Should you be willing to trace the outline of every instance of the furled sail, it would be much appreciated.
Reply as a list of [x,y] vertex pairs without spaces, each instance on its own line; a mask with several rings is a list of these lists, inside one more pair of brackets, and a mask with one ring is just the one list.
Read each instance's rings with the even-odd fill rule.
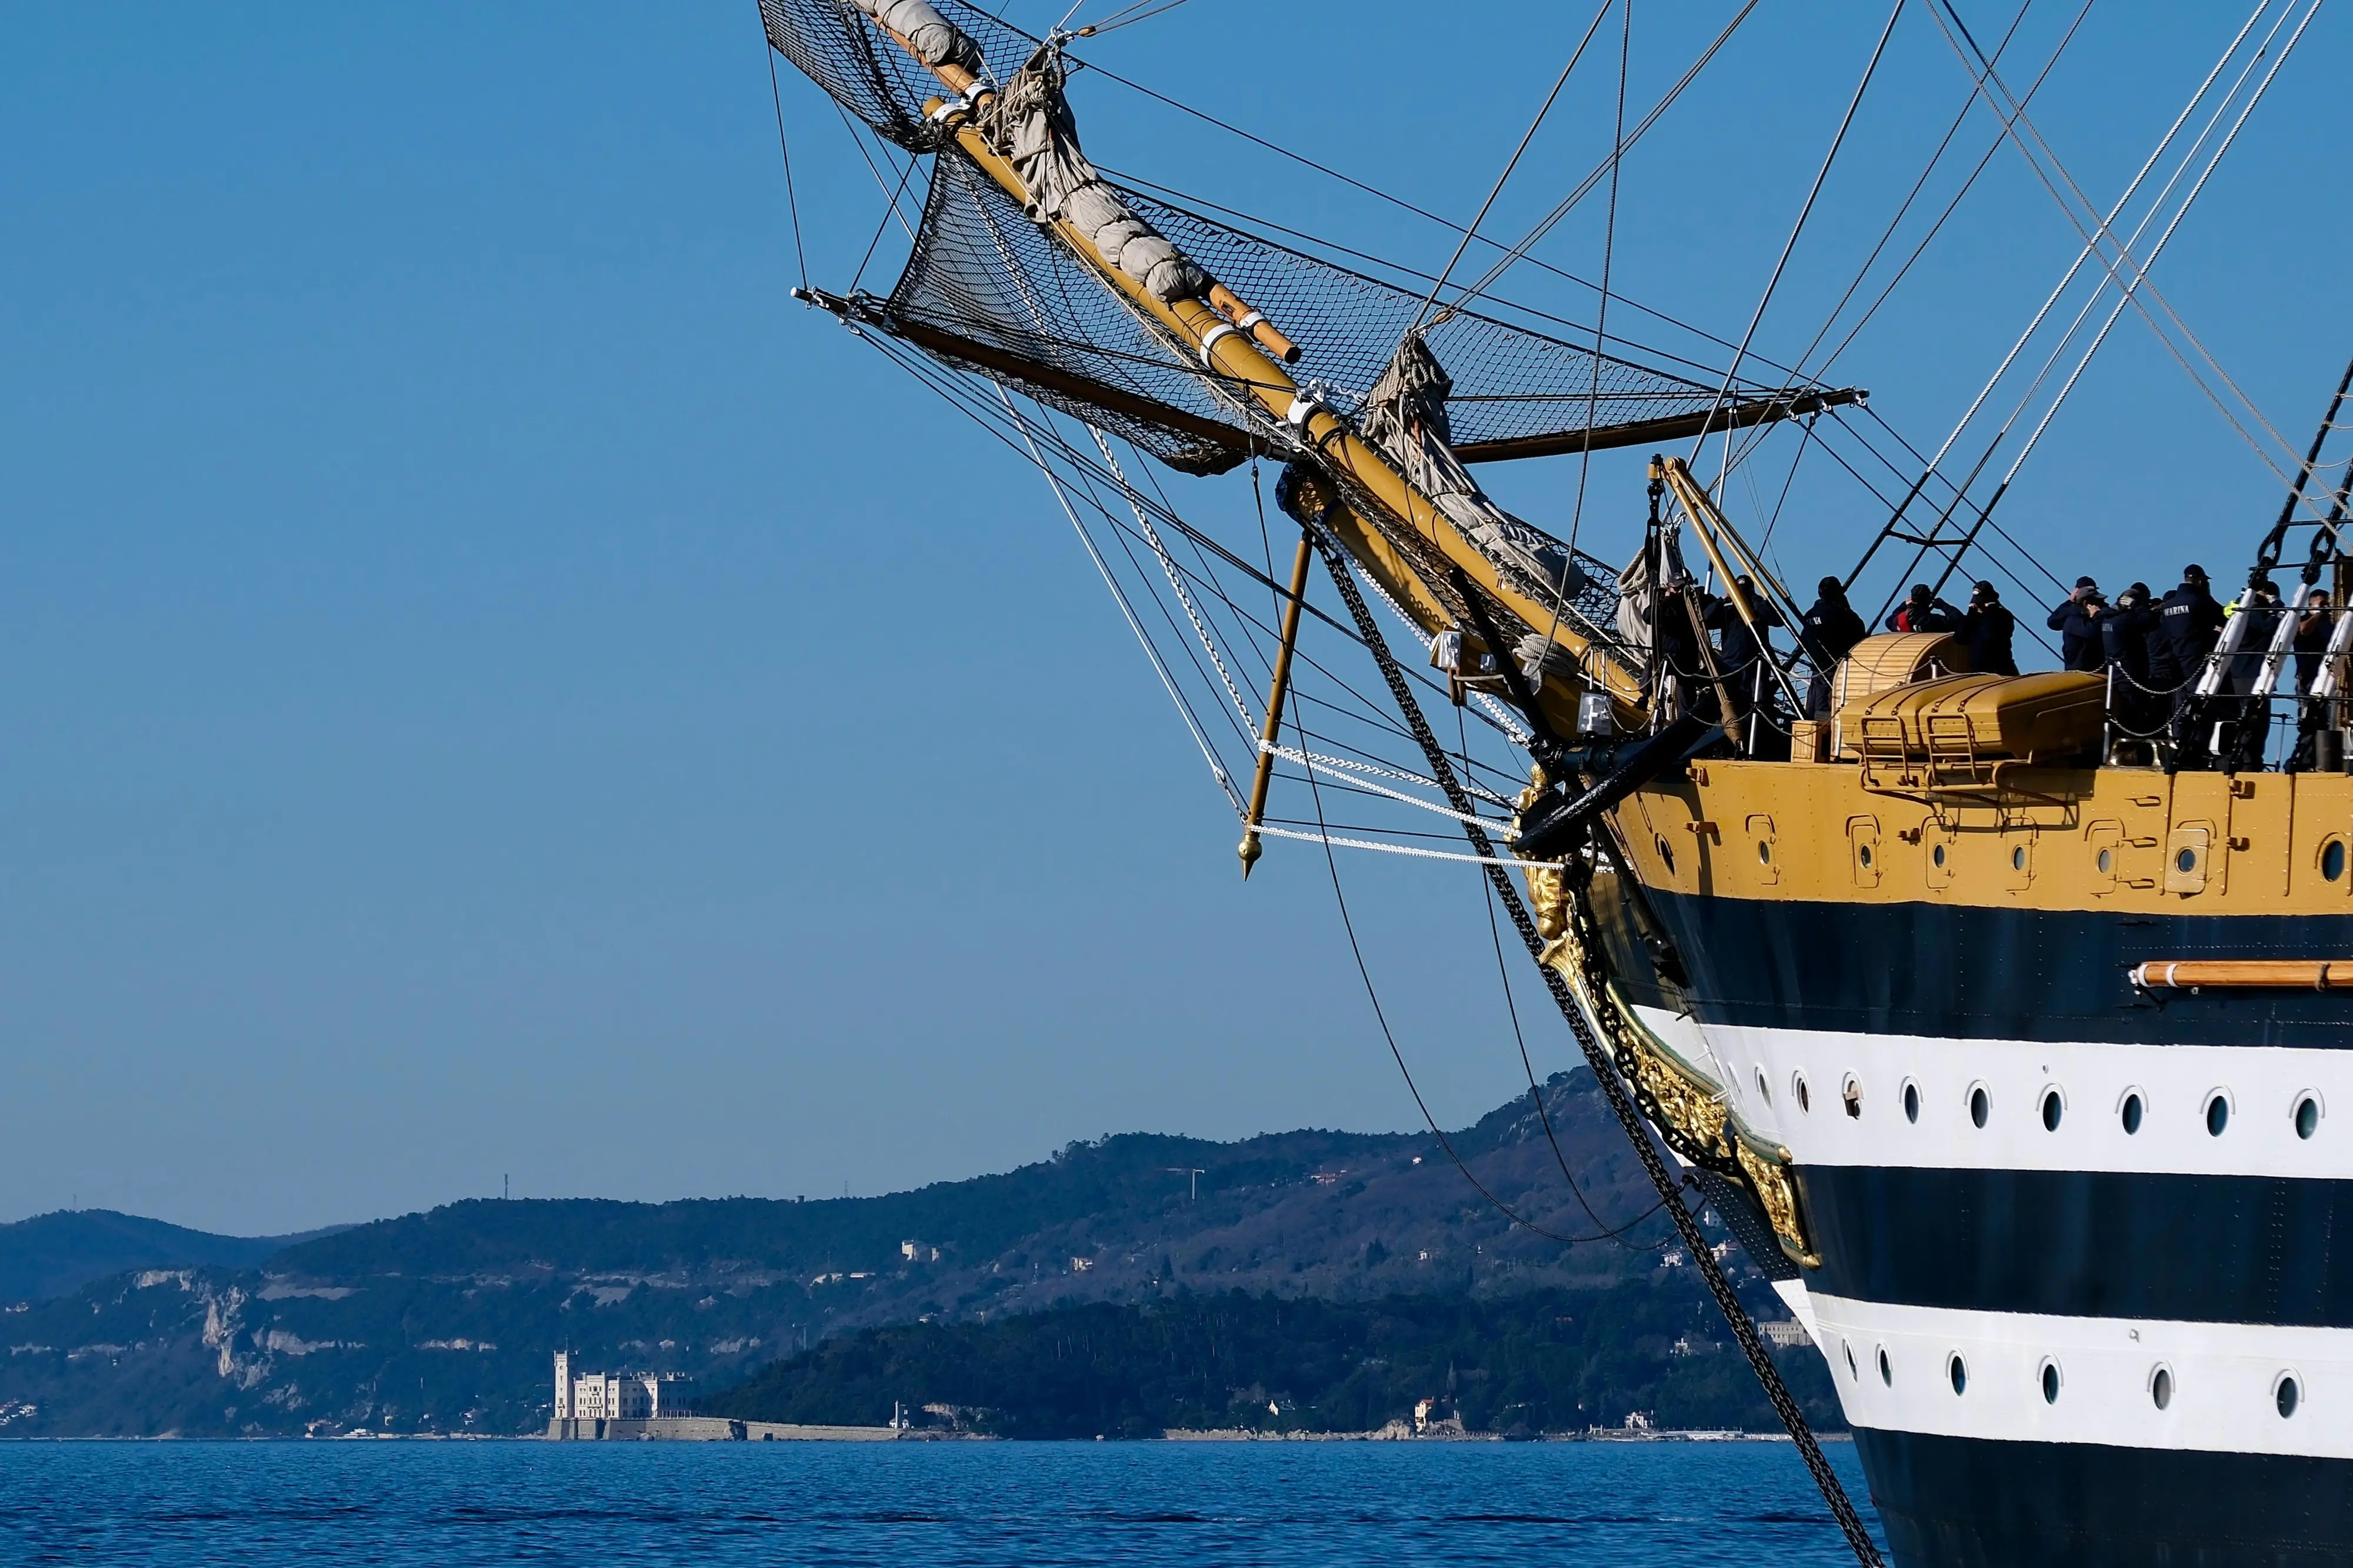
[[[1634,675],[1609,663],[1616,612],[1613,574],[1496,505],[1470,476],[1466,463],[1667,440],[1852,398],[1810,386],[1735,385],[1612,353],[1468,308],[1451,308],[1425,324],[1425,292],[1282,243],[1108,176],[1085,156],[1065,91],[1060,40],[1038,41],[956,0],[760,0],[771,42],[879,135],[930,160],[930,184],[907,265],[889,297],[804,295],[958,370],[976,372],[1129,441],[1181,471],[1214,474],[1264,452],[1294,458],[1312,448],[1348,510],[1381,540],[1393,591],[1419,603],[1424,632],[1485,624],[1557,703],[1590,680],[1634,701]],[[1220,363],[1219,337],[1235,333],[1255,352]],[[1360,445],[1336,462],[1330,442],[1343,432]]]
[[1540,598],[1575,594],[1586,578],[1564,544],[1501,508],[1480,488],[1456,453],[1448,405],[1454,383],[1428,345],[1424,331],[1409,330],[1366,397],[1358,422],[1366,438],[1383,449],[1410,481],[1431,498],[1486,557],[1527,580],[1531,592]]
[[[1060,53],[955,0],[760,0],[771,43],[878,134],[909,151],[938,154],[913,258],[875,324],[908,326],[917,346],[964,369],[977,369],[1120,432],[1180,468],[1199,473],[1233,466],[1264,443],[1258,414],[1201,387],[1200,365],[1103,289],[1036,220],[1066,216],[1089,236],[1104,259],[1167,300],[1224,283],[1279,324],[1303,352],[1295,374],[1344,412],[1364,414],[1400,342],[1422,312],[1422,294],[1120,184],[1087,161],[1065,96]],[[1478,311],[1461,310],[1423,331],[1419,342],[1450,374],[1448,443],[1462,462],[1669,439],[1694,433],[1716,404],[1721,383],[1608,353]],[[1025,214],[960,154],[923,107],[941,95],[939,80],[875,27],[903,37],[928,63],[957,63],[988,88],[983,125],[1020,173],[1036,210]],[[1716,426],[1821,405],[1823,389],[1741,385]]]

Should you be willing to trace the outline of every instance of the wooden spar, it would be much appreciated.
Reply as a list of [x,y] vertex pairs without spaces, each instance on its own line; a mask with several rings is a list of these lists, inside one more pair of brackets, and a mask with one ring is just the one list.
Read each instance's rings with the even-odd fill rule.
[[1669,442],[1815,412],[1821,408],[1859,403],[1868,395],[1862,388],[1843,388],[1801,394],[1791,399],[1764,398],[1738,401],[1713,415],[1689,414],[1523,437],[1466,443],[1452,447],[1456,457],[1466,464],[1522,459]]
[[[1448,519],[1433,499],[1419,491],[1376,448],[1359,437],[1340,416],[1308,396],[1254,338],[1240,331],[1206,300],[1189,297],[1166,302],[1120,269],[1104,262],[1087,237],[1060,217],[1047,222],[1074,254],[1141,311],[1199,356],[1206,369],[1273,417],[1290,425],[1331,470],[1366,493],[1404,527],[1418,534],[1485,594],[1527,625],[1546,629],[1577,658],[1593,685],[1606,691],[1624,715],[1637,716],[1647,709],[1637,677],[1564,623],[1553,605],[1521,593]],[[965,154],[1015,200],[1029,207],[1029,194],[1018,174],[972,122],[968,111],[934,102],[925,111],[939,114]],[[1557,729],[1574,729],[1576,692],[1568,686],[1547,681],[1542,694]],[[1447,617],[1422,622],[1424,634],[1434,635],[1451,625]],[[1399,598],[1420,619],[1426,595]]]
[[1693,626],[1696,648],[1705,673],[1717,699],[1717,721],[1728,732],[1736,712],[1710,643],[1696,586],[1687,581],[1680,596]]
[[[1704,487],[1699,485],[1682,458],[1652,459],[1652,477],[1665,481],[1682,505],[1713,566],[1725,578],[1726,598],[1753,636],[1759,658],[1773,673],[1797,711],[1803,712],[1806,706],[1787,674],[1770,656],[1767,628],[1760,626],[1746,595],[1739,590],[1736,579],[1745,574],[1754,582],[1761,574],[1767,585],[1788,596],[1769,574],[1763,573]],[[1725,559],[1721,550],[1734,550],[1744,570],[1737,572]],[[1792,627],[1801,625],[1802,613],[1790,604]],[[1703,650],[1706,641],[1704,628],[1699,633]]]
[[1223,472],[1266,448],[1244,430],[1166,405],[1088,376],[1020,354],[986,342],[945,331],[905,313],[860,308],[854,302],[810,289],[800,291],[821,307],[857,319],[943,357],[960,360],[1139,421],[1175,430],[1214,450],[1219,467],[1208,471]]
[[2353,960],[2200,960],[2175,962],[2146,962],[2127,971],[2131,984],[2141,989],[2200,989],[2206,988],[2331,990],[2353,985]]
[[1300,348],[1261,313],[1238,297],[1224,283],[1211,282],[1208,297],[1211,304],[1226,315],[1240,329],[1249,333],[1266,350],[1285,363],[1296,363],[1303,353]]
[[1239,848],[1245,880],[1263,850],[1258,829],[1262,821],[1289,683],[1292,664],[1303,607],[1303,596],[1314,552],[1311,536],[1303,531],[1296,554],[1281,627],[1279,647],[1273,668],[1243,838]]

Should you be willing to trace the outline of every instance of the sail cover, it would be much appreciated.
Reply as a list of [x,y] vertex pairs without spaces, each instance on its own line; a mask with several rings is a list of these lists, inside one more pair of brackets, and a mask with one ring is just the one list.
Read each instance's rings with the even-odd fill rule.
[[[1272,432],[1250,400],[1218,386],[1184,351],[1032,219],[924,116],[923,103],[943,94],[939,80],[879,31],[869,12],[919,43],[926,27],[944,26],[962,64],[1000,88],[1035,71],[1040,42],[957,0],[759,0],[771,43],[878,135],[912,153],[934,154],[923,216],[908,265],[886,302],[865,301],[860,316],[956,368],[985,374],[1121,436],[1185,472],[1218,472],[1265,448]],[[1449,445],[1465,461],[1687,436],[1716,404],[1720,380],[1641,362],[1476,311],[1461,310],[1424,326],[1419,340],[1451,380],[1444,403]],[[1293,375],[1342,413],[1359,416],[1423,309],[1423,294],[1112,180],[1108,186],[1135,216],[1271,321],[1303,351]],[[1751,407],[1805,407],[1820,389],[1737,386],[1734,399]]]

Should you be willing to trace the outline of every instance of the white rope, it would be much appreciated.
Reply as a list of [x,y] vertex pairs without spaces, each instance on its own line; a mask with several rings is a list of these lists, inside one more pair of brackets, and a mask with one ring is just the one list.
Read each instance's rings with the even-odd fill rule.
[[[1386,605],[1399,624],[1408,630],[1427,655],[1436,640],[1423,630],[1375,576],[1358,568],[1354,574]],[[1518,725],[1511,710],[1483,691],[1471,693],[1514,744],[1525,749],[1532,736]],[[1326,529],[1324,534],[1354,565],[1354,558]]]
[[[2167,226],[2146,258],[2134,268],[2130,280],[2122,285],[2122,294],[2089,346],[2058,393],[2003,480],[2005,486],[2016,476],[2082,375],[2093,358],[2128,304],[2137,304],[2137,291],[2146,280],[2147,274],[2205,187],[2209,178],[2231,147],[2240,131],[2270,88],[2272,81],[2286,60],[2304,30],[2304,25],[2300,25],[2275,58],[2273,65],[2246,103],[2229,131],[2210,158],[2188,194],[2184,197]],[[2183,171],[2178,169],[2173,179],[2168,181],[2157,201],[2162,203]],[[2258,455],[2269,464],[2269,457],[2251,437],[2247,437],[2250,447],[2254,447]],[[2318,6],[2319,0],[2313,0],[2313,5],[2306,14],[2305,24],[2308,24]],[[2206,133],[2202,132],[2189,155],[2193,157],[2205,140]],[[2136,229],[2134,238],[2137,239],[2141,230],[2155,215],[2153,210],[2143,221],[2141,227]],[[2305,506],[2317,517],[2317,504],[2307,499]],[[2237,421],[2223,408],[2224,416],[2237,428]],[[2211,121],[2207,131],[2212,130]],[[2242,428],[2239,433],[2246,437]],[[2221,406],[2217,399],[2218,409]]]
[[1184,583],[1180,568],[1175,563],[1121,468],[1103,434],[1091,424],[1087,427],[1156,559],[1185,610],[1186,616],[1216,669],[1229,697],[1249,729],[1256,730],[1259,725],[1228,670],[1217,643],[1205,626],[1202,616]]
[[1227,795],[1239,818],[1246,816],[1246,808],[1229,776],[1179,693],[1176,684],[1087,530],[1080,521],[1059,479],[1040,452],[1026,421],[1015,406],[1001,382],[995,384],[999,398],[1030,453],[1034,464],[1042,474],[1116,602],[1202,753],[1220,788]]
[[[2073,180],[2027,115],[2022,105],[2014,105],[2013,112],[2006,117],[1993,96],[1997,88],[2007,98],[2010,90],[1990,69],[1982,73],[1969,62],[1968,56],[1947,22],[1944,11],[1932,4],[1929,11],[1967,73],[2003,124],[2005,132],[2075,229],[2100,266],[2107,282],[2115,284],[2124,298],[2147,321],[2153,332],[2200,390],[2255,455],[2284,484],[2288,478],[2284,468],[2267,449],[2248,432],[2219,395],[2210,388],[2140,297],[2145,280],[2137,276],[2127,277],[2125,272],[2135,265],[2126,243],[2117,238],[2110,226],[2111,218],[2102,218],[2097,208],[2085,201],[2084,205],[2090,210],[2094,227],[2087,230],[2074,205],[2063,195],[2041,160],[2047,160],[2061,180],[2065,182],[2080,201],[2083,197]],[[2293,447],[2232,379],[2154,287],[2149,284],[2145,292],[2157,300],[2160,310],[2222,379],[2256,420],[2284,449]],[[2232,138],[2253,110],[2316,12],[2319,0],[2315,0],[2232,128]],[[2290,0],[2248,67],[2249,71],[2269,47],[2271,40],[2294,12],[2294,0]],[[2119,251],[2119,260],[2112,262],[2099,243],[2104,239]],[[2038,159],[2018,130],[2022,125],[2042,157]],[[2259,17],[2268,7],[2268,2],[2256,7]],[[2178,223],[2182,213],[2177,213],[2174,222]],[[2207,173],[2211,174],[2213,163],[2210,163]],[[2202,189],[2203,174],[2198,184]],[[2189,200],[2196,198],[2194,189]],[[2228,137],[2222,149],[2227,152]],[[2246,79],[2243,70],[2240,81]]]
[[[2160,310],[2253,417],[2278,444],[2281,450],[2293,459],[2295,449],[2294,445],[2268,418],[2234,379],[2154,283],[2144,281],[2140,290],[2156,302]],[[2223,414],[2274,469],[2275,475],[2285,481],[2285,471],[2255,444],[2223,405],[2220,397],[2205,385],[2187,359],[2164,333],[2137,293],[2132,300],[2134,304],[2201,392],[2216,404],[2218,410]],[[2049,160],[2053,170],[2065,182],[2076,198],[2088,210],[2096,211],[2031,119],[2027,118],[2021,104],[2018,123],[2022,124]],[[2315,0],[2284,47],[2256,95],[2258,100],[2268,87],[2272,76],[2276,74],[2279,63],[2283,63],[2318,9],[2318,0]],[[2269,49],[2271,41],[2295,7],[2292,0],[2278,23],[2274,26],[2257,52],[2257,60]],[[2129,265],[2133,258],[2119,244],[2119,262]],[[2010,90],[1989,68],[1989,74],[1997,86],[2009,97]],[[2252,102],[2239,119],[2242,124],[2253,107]],[[2112,243],[2116,243],[2114,235],[2110,233],[2105,236]],[[2109,267],[2111,280],[2115,279],[2115,269]]]
[[[1374,776],[1389,778],[1429,788],[1441,788],[1436,780],[1419,773],[1359,759],[1309,752],[1310,757],[1331,767]],[[1468,793],[1500,807],[1511,809],[1514,804],[1504,797],[1473,783],[1466,783],[1462,785]]]
[[1461,822],[1475,825],[1507,838],[1514,835],[1510,824],[1503,819],[1457,812],[1448,806],[1424,800],[1352,773],[1343,766],[1329,765],[1341,761],[1298,750],[1261,742],[1260,751],[1346,783],[1351,788],[1361,789]]
[[1329,847],[1341,847],[1436,860],[1499,866],[1507,868],[1530,869],[1558,869],[1558,862],[1537,862],[1503,857],[1445,851],[1382,843],[1314,832],[1290,829],[1262,823],[1258,831],[1263,835],[1322,844]]
[[1487,692],[1474,691],[1471,694],[1505,733],[1514,744],[1525,749],[1533,736],[1518,725],[1511,710]]
[[[2087,261],[2094,259],[2097,246],[2076,224],[2083,247],[1927,464],[1926,474],[1936,475],[1944,460],[2025,350]],[[2259,0],[2253,12],[2144,162],[2102,224],[2103,229],[2125,209],[2264,13],[2273,0]],[[2012,140],[2012,116],[2005,113],[1963,56],[1962,64],[1972,80],[1973,93],[1984,97],[1997,118],[2002,140]],[[2023,410],[2023,401],[1991,439],[1997,446]],[[1931,5],[1931,14],[1957,56],[1961,48]]]

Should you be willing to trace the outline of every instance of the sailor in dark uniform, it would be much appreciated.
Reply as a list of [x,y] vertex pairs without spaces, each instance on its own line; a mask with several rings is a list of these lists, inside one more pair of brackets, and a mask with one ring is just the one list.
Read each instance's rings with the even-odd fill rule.
[[1799,637],[1814,670],[1806,693],[1808,717],[1818,720],[1831,716],[1832,677],[1838,665],[1865,636],[1869,628],[1849,603],[1841,579],[1828,575],[1818,583],[1818,599],[1802,616]]
[[1971,671],[2012,676],[2019,673],[2011,646],[2016,623],[2014,616],[2000,602],[1999,593],[1989,581],[1976,583],[1961,628],[1961,636],[1968,650]]
[[2158,631],[2150,639],[2150,683],[2161,692],[2171,691],[2171,736],[2176,767],[2195,769],[2206,765],[2205,738],[2191,721],[2195,687],[2227,618],[2211,592],[2208,575],[2200,565],[2193,563],[2184,569],[2181,584],[2163,597],[2158,607]]

